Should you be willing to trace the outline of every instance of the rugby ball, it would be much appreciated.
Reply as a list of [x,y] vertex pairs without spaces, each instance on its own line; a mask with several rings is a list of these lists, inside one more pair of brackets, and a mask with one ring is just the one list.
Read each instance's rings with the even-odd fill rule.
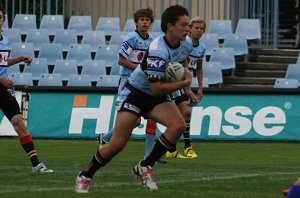
[[184,68],[181,63],[175,62],[169,62],[167,65],[165,72],[165,76],[167,81],[170,82],[170,81],[172,82],[176,82],[180,81],[184,79]]

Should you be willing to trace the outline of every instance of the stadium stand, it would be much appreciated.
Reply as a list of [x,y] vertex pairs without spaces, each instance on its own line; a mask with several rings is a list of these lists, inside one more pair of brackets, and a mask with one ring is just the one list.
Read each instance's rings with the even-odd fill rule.
[[112,32],[120,32],[120,18],[118,17],[100,17],[97,22],[96,29],[96,31],[104,31],[106,36],[110,36]]
[[220,62],[221,64],[221,68],[222,70],[229,69],[235,69],[236,66],[235,61],[234,53],[233,52],[233,48],[214,48],[211,55],[210,60],[210,62]]
[[276,79],[275,83],[274,84],[274,88],[298,88],[298,80],[294,79]]
[[118,55],[119,49],[120,49],[118,45],[99,45],[95,56],[95,60],[105,60],[106,64],[106,66],[111,67],[116,60],[118,60],[119,54]]
[[296,64],[300,64],[300,51],[299,51]]
[[24,67],[24,72],[33,74],[32,75],[32,79],[34,80],[38,80],[39,79],[41,74],[44,73],[48,73],[48,63],[46,58],[35,58],[37,59],[33,59],[31,65],[29,66]]
[[63,86],[62,77],[62,75],[60,74],[41,74],[41,75],[38,82],[38,86]]
[[212,20],[211,19],[209,28],[208,33],[213,33],[217,34],[217,36],[219,40],[224,39],[226,34],[232,34],[232,24],[231,20]]
[[206,78],[207,78],[208,84],[208,85],[212,85],[217,84],[219,85],[223,83],[223,77],[222,73],[221,64],[220,62],[204,62],[203,65],[203,77]]
[[5,14],[6,21],[5,19],[2,29],[9,29],[8,20],[7,21],[8,17],[8,16],[9,15]]
[[131,32],[135,30],[136,30],[136,25],[134,21],[134,19],[127,19],[123,30],[125,32]]
[[49,34],[48,30],[44,29],[30,29],[32,30],[28,30],[28,33],[25,42],[28,43],[33,43],[34,51],[39,51],[42,43],[50,43]]
[[109,74],[112,75],[121,75],[119,74],[120,68],[120,64],[119,66],[118,61],[115,61],[111,67],[110,66],[110,70]]
[[161,19],[155,19],[152,25],[151,33],[152,32],[161,32],[162,34],[161,25]]
[[82,66],[85,60],[92,60],[91,57],[91,48],[89,44],[71,44],[69,48],[68,53],[66,59],[69,60],[76,60],[78,65],[80,65]]
[[124,39],[128,33],[129,32],[112,32],[110,40],[110,43],[108,44],[113,45],[118,45],[120,48],[122,44]]
[[77,36],[83,36],[84,32],[87,31],[91,31],[92,29],[91,16],[71,16],[68,25],[68,30],[75,30]]
[[153,39],[158,38],[156,37],[160,36],[164,34],[161,32],[151,32],[148,34],[152,35]]
[[10,57],[22,56],[25,55],[35,57],[34,52],[34,48],[32,43],[13,43],[11,48],[11,52]]
[[9,67],[7,67],[7,70],[9,74],[12,73],[20,73],[20,68],[19,64],[14,64],[16,65],[13,65]]
[[36,20],[36,15],[30,14],[16,14],[13,21],[12,28],[16,28],[20,29],[22,35],[27,35],[28,30],[33,29],[37,29]]
[[248,47],[247,42],[246,35],[228,34],[225,37],[223,47],[228,48],[233,48],[233,52],[234,56],[239,56],[248,54]]
[[[194,89],[198,88],[198,81],[197,77],[193,77],[191,85],[191,88],[195,88]],[[207,78],[203,78],[202,81],[202,87],[204,88],[208,88],[209,87],[208,80]]]
[[93,85],[91,83],[91,76],[89,75],[73,75],[73,74],[69,76],[69,80],[68,81],[67,86],[89,86]]
[[289,64],[286,72],[285,79],[296,79],[298,82],[298,86],[300,86],[300,64]]
[[63,15],[43,15],[40,26],[40,29],[47,29],[49,33],[50,36],[54,36],[56,31],[59,30],[63,30],[64,28],[64,22]]
[[31,73],[11,73],[10,76],[11,80],[13,81],[15,85],[20,85],[33,86],[33,82],[32,75]]

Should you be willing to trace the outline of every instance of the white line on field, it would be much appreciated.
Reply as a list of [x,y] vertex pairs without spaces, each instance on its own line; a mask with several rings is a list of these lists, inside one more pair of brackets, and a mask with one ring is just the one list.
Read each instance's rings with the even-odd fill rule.
[[[300,175],[300,172],[272,172],[268,173],[254,173],[242,174],[238,174],[227,176],[210,176],[202,177],[199,174],[199,178],[194,178],[175,180],[157,180],[159,184],[168,184],[185,183],[191,181],[209,181],[228,180],[244,178],[252,178],[265,176],[282,175]],[[68,190],[72,191],[74,189],[73,186],[69,186],[71,187],[60,187],[38,188],[22,188],[18,187],[18,189],[10,190],[0,189],[0,194],[8,193],[23,192],[34,192],[51,191],[64,190]],[[125,182],[105,182],[98,185],[92,184],[92,187],[105,188],[109,187],[128,186],[133,186],[140,185],[139,183]]]

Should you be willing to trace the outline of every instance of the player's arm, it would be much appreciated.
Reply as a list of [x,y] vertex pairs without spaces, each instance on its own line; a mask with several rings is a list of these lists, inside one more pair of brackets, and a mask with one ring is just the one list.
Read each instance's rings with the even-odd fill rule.
[[11,66],[15,64],[19,63],[23,61],[27,64],[30,65],[32,60],[32,57],[30,56],[19,56],[15,57],[11,57],[7,59],[8,65],[9,66]]
[[127,59],[121,54],[119,56],[118,64],[124,67],[132,70],[136,69],[137,65],[131,62]]
[[198,83],[198,88],[197,93],[199,97],[200,101],[203,96],[203,85],[202,87],[203,83],[203,69],[202,65],[203,61],[204,60],[200,59],[197,62],[196,72]]
[[185,87],[188,87],[190,84],[192,80],[192,74],[189,70],[189,69],[185,67],[185,79],[181,81],[175,82],[166,82],[162,80],[151,81],[151,78],[150,81],[150,85],[152,92],[154,96],[160,96],[170,94],[175,91]]

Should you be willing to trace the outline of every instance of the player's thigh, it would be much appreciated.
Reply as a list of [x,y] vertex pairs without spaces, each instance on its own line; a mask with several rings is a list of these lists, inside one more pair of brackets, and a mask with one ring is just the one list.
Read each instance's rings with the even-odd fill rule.
[[158,122],[163,125],[167,127],[171,127],[179,125],[185,122],[180,112],[177,107],[173,104],[169,102],[165,102],[155,106],[149,113],[149,118]]

